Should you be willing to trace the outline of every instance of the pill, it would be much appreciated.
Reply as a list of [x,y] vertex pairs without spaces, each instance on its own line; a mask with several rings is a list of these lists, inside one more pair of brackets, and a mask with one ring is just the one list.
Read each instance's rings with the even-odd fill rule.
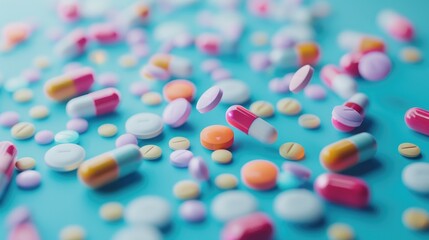
[[358,52],[350,52],[352,53],[347,53],[340,58],[339,66],[340,66],[343,71],[353,77],[359,77],[359,70],[358,66],[363,54],[362,54]]
[[190,148],[190,143],[189,139],[188,139],[184,137],[175,137],[171,139],[170,139],[168,144],[169,144],[170,149],[175,150],[186,150]]
[[192,107],[191,105],[186,99],[182,98],[177,98],[169,103],[165,108],[163,112],[163,119],[164,123],[174,128],[180,127],[181,126],[186,123],[190,115]]
[[351,167],[361,162],[367,161],[372,158],[375,154],[377,150],[377,144],[375,138],[371,134],[364,132],[355,135],[341,140],[331,144],[323,148],[320,154],[319,158],[322,165],[325,169],[332,171],[342,171]]
[[394,38],[398,40],[408,42],[414,39],[414,28],[411,22],[407,18],[395,11],[390,9],[383,9],[377,16],[377,22],[380,27],[387,33]]
[[161,197],[152,195],[144,195],[146,196],[139,197],[131,201],[126,207],[124,213],[124,217],[126,222],[136,226],[143,227],[146,225],[162,228],[167,226],[171,223],[173,213],[172,208],[169,202],[165,199]]
[[120,102],[120,94],[118,90],[114,88],[108,88],[100,90],[75,98],[71,99],[66,106],[66,111],[69,116],[75,118],[84,118],[89,117],[98,116],[110,113],[116,110]]
[[266,214],[259,212],[243,216],[228,222],[222,231],[222,240],[237,240],[264,239],[268,240],[273,238],[274,232],[274,225],[272,221]]
[[296,115],[300,113],[302,109],[301,105],[296,99],[290,98],[282,98],[277,102],[276,107],[277,111],[283,114],[287,115],[292,116]]
[[206,163],[202,157],[196,156],[197,157],[193,157],[190,161],[188,167],[190,175],[197,180],[202,181],[206,181],[208,180],[210,176],[208,167]]
[[297,70],[294,74],[290,82],[289,89],[291,92],[296,93],[300,92],[302,90],[307,86],[311,79],[313,75],[314,69],[309,65],[305,65]]
[[329,88],[333,90],[337,95],[344,99],[350,98],[352,96],[357,92],[357,84],[355,80],[351,76],[347,74],[341,69],[334,65],[326,65],[321,69],[320,77],[325,85]]
[[138,169],[141,163],[141,154],[138,147],[134,145],[127,145],[92,158],[84,162],[79,166],[78,173],[79,179],[86,185],[92,188],[96,188],[101,187],[118,179],[134,172]]
[[232,146],[232,145],[234,141],[234,135],[233,131],[229,128],[225,126],[219,125],[212,125],[203,129],[200,133],[200,142],[202,146],[210,150],[226,149]]
[[136,66],[138,61],[137,57],[135,55],[131,54],[125,54],[121,56],[120,56],[118,60],[118,64],[123,68],[131,68]]
[[97,131],[100,136],[105,137],[107,138],[112,137],[116,135],[118,130],[116,126],[117,125],[111,124],[104,124],[100,126]]
[[425,209],[421,208],[411,207],[413,208],[409,208],[404,211],[402,217],[402,221],[405,226],[411,230],[425,230],[429,228],[429,215],[427,211]]
[[22,171],[34,169],[36,165],[36,160],[34,158],[28,157],[24,157],[19,159],[15,162],[15,167],[18,171]]
[[34,137],[36,143],[37,143],[40,145],[46,145],[52,143],[54,140],[54,134],[52,131],[48,130],[41,130],[36,133]]
[[33,29],[32,24],[25,22],[12,22],[5,25],[2,30],[2,33],[4,40],[7,43],[13,46],[22,42],[27,39],[30,35]]
[[121,229],[114,234],[112,239],[115,240],[126,240],[136,239],[155,240],[162,240],[163,238],[161,232],[156,228],[151,226],[145,225],[141,225],[139,226],[129,226]]
[[210,73],[217,69],[217,68],[221,67],[221,62],[219,60],[212,58],[213,59],[208,59],[203,61],[201,64],[201,69],[203,72]]
[[345,132],[349,132],[353,130],[361,125],[364,119],[365,114],[365,110],[369,103],[369,99],[365,94],[361,93],[356,93],[343,104],[344,105],[334,107],[332,114],[331,121],[333,126],[338,130]]
[[418,48],[409,46],[407,47],[405,47],[400,50],[399,57],[403,62],[408,63],[417,63],[421,61],[422,59],[422,53]]
[[340,47],[351,52],[359,52],[364,54],[370,52],[377,51],[384,52],[386,48],[384,41],[382,39],[362,33],[350,31],[344,31],[339,34],[338,38],[338,42]]
[[15,145],[10,142],[4,141],[0,141],[0,163],[1,161],[0,170],[0,200],[4,195],[8,187],[13,175],[13,169],[14,163],[17,153],[17,149]]
[[200,189],[199,185],[195,182],[190,180],[183,180],[176,183],[173,188],[173,194],[177,199],[184,200],[194,199],[200,196]]
[[140,71],[140,75],[141,75],[143,79],[156,80],[162,81],[166,81],[170,79],[171,75],[168,71],[160,67],[152,65],[144,65]]
[[332,223],[328,228],[327,233],[329,240],[351,240],[355,239],[355,235],[353,229],[350,225],[343,223]]
[[280,94],[289,92],[289,83],[290,81],[283,78],[275,78],[271,80],[270,80],[269,84],[269,88],[272,92]]
[[312,42],[304,41],[297,44],[289,48],[277,48],[273,49],[270,53],[270,61],[276,66],[280,68],[285,68],[298,67],[306,65],[315,65],[319,62],[320,52],[319,47],[316,43]]
[[183,219],[189,222],[199,222],[203,221],[206,217],[206,209],[204,203],[200,201],[196,200],[189,200],[182,203],[179,208],[179,213],[182,219]]
[[241,179],[244,184],[248,187],[252,189],[259,190],[267,190],[271,189],[275,187],[278,173],[278,169],[276,165],[269,161],[265,160],[252,160],[243,165],[241,169]]
[[88,40],[88,38],[84,30],[80,28],[74,30],[69,33],[64,37],[58,41],[56,45],[54,47],[54,53],[59,56],[66,59],[71,59],[76,57],[79,56],[85,52],[87,46]]
[[38,68],[39,69],[45,69],[49,67],[50,65],[50,59],[46,56],[40,55],[42,56],[38,56],[34,58],[33,62],[34,66]]
[[146,92],[148,93],[144,93],[141,97],[141,101],[145,104],[149,106],[156,106],[160,104],[161,104],[162,100],[162,95],[157,92]]
[[44,158],[46,164],[51,168],[56,171],[65,172],[72,171],[78,168],[85,158],[87,152],[81,146],[71,143],[67,143],[61,144],[55,146],[51,148],[45,153]]
[[304,158],[305,156],[305,152],[304,148],[300,144],[293,142],[288,142],[283,144],[282,144],[279,149],[279,154],[286,159],[291,160],[300,160]]
[[[149,64],[160,68],[168,72],[173,76],[181,78],[185,78],[189,77],[192,73],[192,64],[188,59],[180,57],[174,55],[162,54],[154,54],[149,61]],[[181,86],[184,87],[186,86]]]
[[231,190],[219,194],[212,200],[211,209],[212,216],[219,221],[223,222],[227,222],[236,218],[244,216],[256,211],[258,207],[258,203],[256,198],[248,192],[237,190]]
[[[95,64],[99,65],[104,64],[107,60],[108,59],[107,54],[105,51],[101,50],[94,50],[89,53],[89,59]],[[105,81],[103,79],[98,79],[97,83],[98,81],[103,87],[103,84],[101,84]],[[102,76],[98,77],[100,78]]]
[[232,153],[229,151],[225,149],[219,149],[212,152],[211,156],[212,160],[216,162],[216,163],[223,164],[227,164],[231,162],[232,160]]
[[240,104],[244,103],[248,101],[250,97],[250,91],[248,87],[244,82],[237,80],[224,80],[219,82],[215,85],[217,86],[221,89],[223,94],[221,100],[222,103],[229,104]]
[[289,222],[296,224],[305,225],[309,225],[314,224],[318,222],[323,218],[324,214],[324,207],[321,202],[316,196],[315,194],[306,189],[292,189],[280,193],[276,196],[274,200],[274,204],[273,208],[276,215],[282,219]]
[[33,189],[38,187],[41,183],[41,174],[38,172],[34,170],[27,170],[20,173],[16,176],[16,183],[18,186],[19,187],[23,189]]
[[30,222],[31,220],[31,214],[29,209],[28,208],[28,207],[22,205],[12,209],[5,219],[6,224],[5,225],[10,228],[14,228],[25,223],[26,222]]
[[319,127],[320,125],[320,118],[317,116],[313,114],[302,114],[298,119],[298,124],[302,127],[308,129],[315,129]]
[[231,41],[228,41],[228,39],[222,37],[218,34],[212,33],[203,33],[199,35],[198,35],[195,40],[195,44],[198,50],[203,53],[209,55],[218,55],[223,53],[227,53],[231,51],[230,49]]
[[268,54],[264,52],[254,52],[256,53],[252,53],[249,58],[249,64],[253,71],[264,71],[268,69],[271,65],[271,62]]
[[115,43],[119,41],[121,37],[118,27],[111,23],[97,23],[90,25],[88,29],[88,37],[92,40],[100,44],[110,44]]
[[226,190],[233,189],[237,187],[238,183],[238,179],[234,175],[225,173],[226,174],[221,174],[216,177],[215,180],[215,184],[219,189]]
[[70,225],[65,227],[60,231],[59,238],[61,240],[84,240],[86,236],[85,229],[78,225]]
[[166,84],[163,89],[163,95],[165,99],[169,102],[179,98],[183,98],[187,100],[188,102],[192,102],[194,98],[196,90],[196,89],[195,85],[191,82],[187,80],[175,80]]
[[65,75],[58,76],[47,81],[44,86],[44,90],[46,95],[51,99],[57,101],[64,101],[86,92],[90,89],[94,82],[94,76],[93,72],[91,68],[80,68],[70,72],[63,74]]
[[158,115],[151,113],[140,113],[134,115],[127,119],[125,126],[127,133],[133,134],[139,139],[149,139],[154,138],[160,135],[163,131],[163,123],[162,119]]
[[253,137],[259,141],[263,143],[269,143],[269,144],[273,143],[277,140],[278,134],[276,129],[270,124],[261,118],[260,118],[245,108],[239,105],[232,105],[226,112],[226,119],[229,124],[234,127],[238,129],[248,135]]
[[[120,12],[118,21],[122,24],[119,24],[125,29],[129,29],[133,27],[140,27],[148,23],[152,14],[151,12],[151,8],[150,3],[146,2],[136,2],[131,4],[129,4],[131,5],[124,10]],[[149,239],[152,240],[152,238]]]
[[271,117],[274,113],[274,108],[272,104],[266,101],[257,101],[253,103],[252,103],[249,108],[250,111],[259,117]]
[[429,111],[425,110],[426,109],[419,108],[413,107],[415,108],[410,108],[406,113],[404,118],[406,123],[409,128],[413,130],[422,134],[429,135],[429,131],[426,126],[429,124]]
[[0,113],[0,126],[5,127],[11,127],[18,123],[19,121],[19,115],[17,112],[11,111],[8,111]]
[[367,185],[364,181],[360,179],[355,177],[338,174],[330,173],[325,173],[317,177],[314,183],[314,188],[318,195],[324,199],[328,201],[333,203],[347,206],[357,208],[363,208],[367,206],[369,201],[370,194],[370,190]]
[[134,135],[127,133],[125,134],[123,134],[116,139],[115,144],[116,147],[119,147],[130,144],[137,145],[138,145],[138,143],[137,139]]
[[23,140],[31,138],[34,135],[35,131],[35,126],[31,123],[25,122],[21,122],[16,124],[11,128],[11,134],[13,138],[19,140]]
[[148,160],[155,160],[160,158],[162,154],[162,150],[159,146],[153,145],[146,145],[140,148],[140,150],[141,154],[143,159]]
[[314,100],[322,100],[326,98],[326,93],[327,95],[325,88],[324,89],[321,85],[315,84],[310,84],[304,89],[304,93],[307,98]]
[[406,187],[413,191],[414,191],[421,194],[428,194],[429,192],[429,180],[428,182],[429,176],[429,163],[423,162],[417,162],[419,163],[414,163],[410,164],[403,169],[402,172],[402,181]]
[[292,172],[290,171],[279,172],[277,179],[277,187],[282,190],[285,190],[292,189],[300,187],[306,183],[306,180],[302,178],[301,178]]
[[148,93],[150,90],[149,86],[145,82],[139,81],[137,81],[130,84],[129,90],[133,95],[141,97],[142,96],[146,93]]
[[32,107],[29,111],[29,116],[34,119],[44,119],[48,117],[50,113],[50,112],[49,108],[44,105],[39,105]]
[[78,143],[79,141],[79,135],[76,131],[70,130],[64,130],[62,131],[61,131],[56,134],[55,135],[54,139],[56,143],[60,144],[65,143]]
[[114,221],[120,220],[123,216],[123,207],[121,203],[115,202],[109,202],[102,205],[99,210],[99,214],[102,219],[109,222]]
[[228,70],[223,68],[219,68],[215,70],[211,73],[211,77],[215,82],[226,80],[231,78],[232,76],[231,72]]
[[379,81],[385,79],[391,70],[391,61],[388,56],[384,53],[380,52],[373,52],[365,54],[360,60],[358,66],[359,70],[359,74],[366,80],[373,81]]
[[311,174],[311,170],[304,166],[300,164],[291,162],[286,162],[282,165],[282,169],[286,172],[289,172],[296,176],[296,177],[300,178],[304,180],[308,180],[310,178]]
[[35,226],[31,221],[27,221],[20,224],[11,229],[9,233],[8,239],[21,239],[32,240],[36,240],[40,239],[40,237],[37,230]]
[[67,130],[72,130],[77,132],[80,134],[81,134],[87,131],[89,125],[87,120],[80,118],[76,118],[69,120],[66,125]]
[[191,151],[185,150],[174,150],[170,155],[170,162],[173,166],[177,167],[182,168],[188,167],[189,163],[193,157],[193,153]]
[[196,107],[197,110],[201,113],[206,113],[212,110],[218,105],[222,98],[223,94],[223,92],[220,87],[216,86],[213,86],[207,90],[202,94],[198,100]]
[[32,90],[27,88],[21,88],[23,89],[19,89],[13,93],[13,97],[14,101],[18,102],[19,103],[25,103],[30,101],[33,99],[33,95],[34,95]]
[[420,156],[421,151],[419,147],[416,145],[412,143],[403,143],[398,146],[398,150],[401,155],[405,157],[412,158],[414,158]]

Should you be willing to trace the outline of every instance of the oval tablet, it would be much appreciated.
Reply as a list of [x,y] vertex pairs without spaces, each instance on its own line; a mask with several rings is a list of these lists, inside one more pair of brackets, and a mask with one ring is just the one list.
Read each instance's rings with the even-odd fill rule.
[[181,126],[186,123],[188,119],[191,112],[191,105],[186,99],[182,98],[178,98],[170,102],[165,108],[163,112],[163,119],[164,123],[174,128],[180,127]]
[[244,103],[248,101],[250,97],[250,91],[248,87],[244,82],[236,80],[223,80],[216,84],[222,90],[223,94],[222,99],[221,97],[221,102],[227,104],[240,104]]
[[303,159],[305,155],[305,151],[303,147],[300,144],[292,142],[288,142],[281,145],[281,146],[279,149],[279,154],[283,157],[289,160],[299,160]]
[[160,158],[162,154],[162,149],[159,147],[155,145],[146,145],[140,148],[140,150],[141,154],[143,159],[148,160],[154,160]]
[[56,171],[64,172],[76,170],[85,158],[86,153],[84,149],[80,146],[75,144],[69,143],[64,144],[60,144],[53,147],[48,150],[45,154],[44,159],[46,164],[51,168]]
[[136,136],[137,138],[142,139],[149,139],[154,138],[161,134],[163,130],[163,124],[162,120],[158,115],[151,113],[140,113],[134,115],[127,119],[125,126],[127,132],[132,134]]
[[403,143],[398,146],[398,150],[401,155],[405,157],[412,158],[414,158],[420,156],[421,151],[419,147],[416,145],[412,143]]
[[199,99],[197,103],[196,108],[200,113],[204,113],[208,112],[212,110],[218,105],[222,98],[223,94],[223,92],[219,86],[213,86],[204,92]]
[[411,190],[423,194],[429,194],[429,163],[423,162],[417,162],[419,163],[414,163],[410,164],[403,169],[402,174],[402,180],[405,186]]
[[175,150],[185,150],[189,149],[190,145],[190,140],[184,137],[175,137],[169,140],[169,145],[170,149]]
[[137,198],[132,201],[127,205],[124,213],[124,217],[127,223],[141,227],[141,226],[148,225],[161,228],[167,226],[171,222],[172,216],[172,209],[170,203],[165,199],[161,197],[150,195],[145,195],[147,196]]
[[256,198],[254,196],[247,192],[236,190],[228,191],[218,194],[213,200],[211,206],[211,210],[213,217],[220,221],[225,222],[229,221],[236,218],[243,216],[256,211],[258,207],[258,203]]
[[11,132],[12,137],[18,140],[23,140],[31,138],[34,135],[35,131],[35,126],[31,123],[25,122],[21,122],[16,124],[12,127]]
[[199,185],[195,182],[190,180],[183,180],[176,183],[173,188],[173,193],[175,197],[181,200],[186,200],[193,199],[197,198],[200,194],[200,189]]
[[289,90],[294,93],[298,93],[306,87],[310,81],[313,75],[314,69],[309,65],[305,65],[296,71],[292,77],[291,82],[290,80]]

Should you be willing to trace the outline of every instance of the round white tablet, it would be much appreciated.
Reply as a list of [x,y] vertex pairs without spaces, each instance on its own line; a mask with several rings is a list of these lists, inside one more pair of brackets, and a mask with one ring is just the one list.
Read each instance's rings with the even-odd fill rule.
[[48,150],[45,154],[44,159],[46,164],[55,171],[59,171],[63,172],[72,171],[78,168],[83,161],[85,157],[85,151],[80,145],[69,143],[64,144],[60,144],[53,147]]
[[258,203],[255,197],[249,193],[243,191],[236,190],[232,191],[229,191],[221,193],[214,198],[211,205],[211,210],[213,215],[217,220],[225,222],[248,214],[256,211],[258,207]]
[[131,116],[126,122],[125,127],[127,132],[134,135],[140,139],[149,139],[154,138],[161,134],[163,130],[163,123],[161,117],[155,114],[151,113],[141,113]]
[[154,226],[160,228],[167,226],[171,222],[172,216],[172,209],[168,201],[161,197],[155,196],[143,196],[135,199],[126,206],[124,217],[127,223],[140,226],[143,225],[147,225]]
[[159,230],[153,227],[145,225],[141,225],[143,226],[126,227],[121,229],[114,235],[112,239],[115,240],[162,240],[163,238]]
[[324,212],[324,208],[321,202],[315,195],[315,194],[305,189],[293,189],[281,193],[275,198],[274,203],[274,212],[281,218],[287,221],[298,224],[310,224],[315,223],[320,220],[323,216]]
[[412,190],[419,193],[425,194],[429,194],[429,163],[423,162],[417,162],[419,163],[414,163],[410,164],[403,169],[402,174],[402,180],[405,186],[411,190]]
[[244,103],[249,100],[250,96],[250,91],[248,87],[244,82],[236,80],[223,80],[225,81],[221,81],[216,85],[222,90],[223,94],[221,100],[222,103],[231,104],[240,104]]

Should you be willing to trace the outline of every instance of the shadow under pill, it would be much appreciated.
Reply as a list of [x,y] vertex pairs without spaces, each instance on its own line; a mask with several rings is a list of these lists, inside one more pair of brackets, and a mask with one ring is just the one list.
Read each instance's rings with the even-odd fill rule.
[[145,139],[141,139],[137,140],[139,141],[139,146],[142,146],[150,144],[154,144],[162,142],[165,137],[165,135],[166,134],[162,133],[161,134],[155,137],[156,138]]
[[122,189],[130,187],[130,186],[139,182],[143,181],[143,177],[140,173],[136,172],[134,172],[107,185],[100,188],[96,189],[97,192],[102,193],[110,193],[118,191]]
[[382,168],[382,165],[380,161],[376,158],[371,158],[371,159],[367,161],[361,162],[351,168],[341,172],[342,174],[356,176],[362,176],[376,170],[378,170]]
[[350,132],[350,133],[354,135],[354,134],[358,134],[362,132],[371,132],[371,129],[374,128],[374,120],[370,117],[366,116],[364,120],[361,125]]

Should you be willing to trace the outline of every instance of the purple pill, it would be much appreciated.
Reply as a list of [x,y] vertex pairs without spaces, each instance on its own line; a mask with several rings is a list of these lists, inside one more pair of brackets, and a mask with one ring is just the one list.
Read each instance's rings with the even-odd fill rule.
[[304,95],[310,99],[317,100],[322,100],[326,98],[326,91],[321,85],[315,84],[310,84],[312,85],[308,85],[304,90]]
[[222,98],[223,94],[222,89],[217,86],[213,86],[204,92],[199,99],[197,103],[196,108],[200,113],[204,113],[208,112],[212,110],[218,105]]
[[371,81],[379,81],[384,79],[390,73],[391,69],[391,62],[389,58],[386,54],[379,52],[371,52],[364,55],[359,62],[358,68],[359,70],[359,74],[365,79]]
[[69,120],[66,125],[67,130],[72,130],[77,132],[80,134],[86,132],[88,128],[88,121],[84,119],[79,118],[76,118]]
[[140,97],[144,94],[150,91],[150,89],[148,85],[144,82],[143,81],[139,81],[131,84],[129,89],[131,93],[132,94],[136,96]]
[[124,146],[130,144],[137,145],[138,143],[137,138],[132,134],[127,133],[118,137],[115,142],[115,146],[118,148],[122,146]]
[[189,200],[182,203],[179,208],[179,213],[181,217],[182,218],[186,221],[191,222],[200,222],[206,219],[206,209],[204,205],[201,201],[195,200]]
[[145,43],[147,39],[147,35],[146,32],[141,29],[132,29],[127,33],[126,40],[129,45],[135,45],[143,43]]
[[201,70],[204,72],[211,73],[215,70],[219,68],[220,68],[221,64],[219,60],[215,59],[210,59],[203,61],[201,65]]
[[23,189],[33,189],[39,186],[41,182],[41,174],[38,172],[34,170],[26,170],[26,171],[19,173],[16,177],[16,182],[18,186],[19,187]]
[[296,163],[287,162],[282,165],[282,168],[284,171],[293,173],[293,175],[297,176],[301,179],[308,180],[311,176],[311,170],[306,167]]
[[220,81],[228,79],[232,78],[231,77],[231,72],[229,70],[222,68],[217,68],[219,69],[215,69],[211,74],[211,78],[215,81]]
[[179,98],[170,102],[165,108],[162,115],[164,123],[174,128],[180,127],[181,126],[186,123],[190,115],[192,108],[191,104],[185,99],[183,98]]
[[154,65],[148,64],[143,67],[141,71],[141,75],[144,77],[149,77],[147,78],[152,79],[164,81],[168,80],[170,77],[170,73],[164,69]]
[[188,167],[189,163],[193,157],[193,153],[191,151],[187,150],[174,150],[170,155],[170,162],[173,166],[177,167],[182,168]]
[[26,81],[31,83],[36,82],[40,80],[40,71],[37,69],[30,68],[23,71],[22,74],[23,77]]
[[342,127],[335,123],[337,122],[348,127],[354,128],[360,126],[363,121],[364,118],[362,114],[361,114],[355,110],[349,107],[341,105],[342,106],[335,106],[332,112],[332,117],[333,123],[335,127],[341,129],[341,128]]
[[11,127],[18,123],[19,121],[19,114],[16,112],[12,111],[8,111],[0,114],[0,126],[5,127]]
[[35,138],[35,142],[41,145],[46,145],[52,143],[54,139],[54,133],[51,131],[47,130],[44,130],[37,132],[34,137]]
[[119,81],[117,75],[114,73],[103,73],[98,76],[97,81],[101,86],[106,87],[115,87],[118,83]]
[[209,179],[209,171],[207,165],[202,157],[193,157],[189,163],[189,164],[188,168],[191,175],[192,176],[196,179],[201,181],[205,181]]
[[8,215],[6,221],[7,227],[12,228],[13,228],[18,225],[22,224],[30,220],[31,216],[29,209],[25,206],[21,206],[14,208]]
[[253,53],[250,57],[250,66],[253,70],[258,71],[263,71],[267,69],[271,66],[271,62],[267,53],[263,53],[259,52],[257,53]]

